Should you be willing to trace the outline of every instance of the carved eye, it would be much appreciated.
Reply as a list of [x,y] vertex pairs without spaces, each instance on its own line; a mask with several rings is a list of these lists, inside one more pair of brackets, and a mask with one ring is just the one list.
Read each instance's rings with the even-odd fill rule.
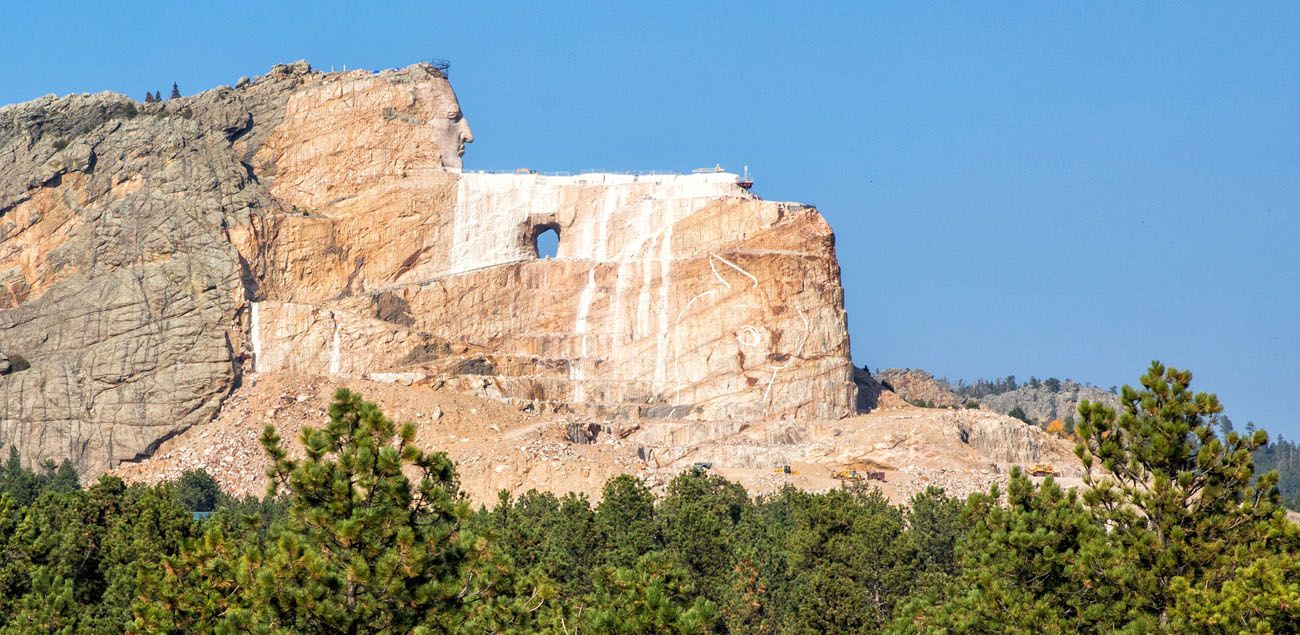
[[463,117],[462,112],[458,109],[452,109],[447,111],[446,115],[449,120],[454,121],[458,121]]

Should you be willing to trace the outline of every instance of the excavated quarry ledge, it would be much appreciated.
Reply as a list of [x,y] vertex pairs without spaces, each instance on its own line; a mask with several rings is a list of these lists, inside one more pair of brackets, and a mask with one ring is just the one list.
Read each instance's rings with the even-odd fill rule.
[[[325,418],[333,391],[341,384],[372,399],[393,419],[415,423],[417,446],[445,452],[456,462],[462,488],[475,504],[494,506],[502,489],[516,496],[532,489],[557,493],[578,492],[598,501],[605,482],[618,474],[632,474],[659,493],[675,475],[700,463],[760,496],[789,485],[816,492],[842,486],[833,473],[847,467],[884,476],[868,482],[896,503],[907,503],[912,496],[934,485],[959,498],[1005,481],[1012,465],[1052,464],[1062,485],[1079,486],[1080,467],[1069,442],[1005,416],[988,411],[915,408],[886,393],[875,411],[836,420],[800,419],[732,421],[690,421],[655,419],[605,421],[574,412],[541,412],[445,386],[395,383],[278,371],[259,374],[226,401],[217,419],[167,440],[148,460],[119,467],[115,472],[129,482],[151,483],[178,478],[185,470],[204,468],[230,493],[260,495],[266,491],[267,459],[257,440],[265,425],[274,425],[285,439],[296,438],[304,425],[319,426]],[[302,448],[290,445],[290,456],[302,457]],[[573,429],[585,431],[578,443],[570,433]]]

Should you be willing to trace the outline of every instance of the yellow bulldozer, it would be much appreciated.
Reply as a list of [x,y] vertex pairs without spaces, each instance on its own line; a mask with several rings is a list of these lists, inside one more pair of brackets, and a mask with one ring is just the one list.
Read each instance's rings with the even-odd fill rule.
[[1032,466],[1027,469],[1028,473],[1033,476],[1059,476],[1052,465],[1039,463]]
[[834,472],[832,476],[837,480],[858,481],[864,480],[862,474],[855,470],[851,469],[843,469]]
[[885,481],[885,472],[872,469],[872,465],[864,463],[855,463],[846,466],[838,471],[833,472],[832,477],[839,480],[854,481],[874,480],[881,481]]

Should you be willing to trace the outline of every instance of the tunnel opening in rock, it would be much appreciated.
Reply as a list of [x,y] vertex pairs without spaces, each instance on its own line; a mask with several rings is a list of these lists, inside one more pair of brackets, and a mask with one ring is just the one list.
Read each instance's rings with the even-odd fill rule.
[[560,237],[558,225],[552,224],[539,225],[534,227],[532,240],[535,256],[540,259],[552,259],[557,258]]

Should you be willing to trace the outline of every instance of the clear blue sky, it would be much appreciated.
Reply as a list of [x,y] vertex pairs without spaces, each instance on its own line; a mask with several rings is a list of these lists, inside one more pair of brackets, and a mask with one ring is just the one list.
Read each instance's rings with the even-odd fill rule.
[[720,163],[733,170],[749,163],[762,197],[815,203],[836,230],[857,365],[921,367],[947,377],[1067,376],[1105,386],[1134,381],[1153,357],[1196,372],[1198,386],[1218,393],[1239,426],[1248,421],[1300,438],[1300,186],[1300,3],[855,3],[784,2],[587,4],[513,3],[169,2],[7,3],[0,24],[0,102],[13,103],[44,94],[112,90],[138,97],[177,81],[186,94],[262,73],[278,62],[306,58],[317,67],[388,68],[435,56],[453,60],[452,78],[477,139],[466,155],[467,169],[686,169]]

